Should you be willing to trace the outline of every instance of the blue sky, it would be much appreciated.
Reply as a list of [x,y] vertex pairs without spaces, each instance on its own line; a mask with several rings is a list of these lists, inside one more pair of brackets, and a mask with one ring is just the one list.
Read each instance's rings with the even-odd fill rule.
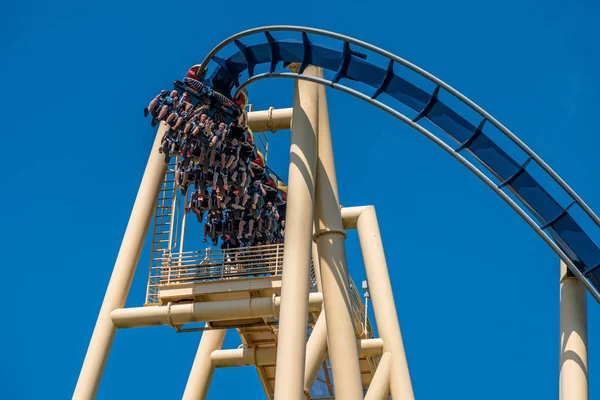
[[[597,119],[600,57],[596,48],[600,35],[598,2],[539,2],[510,0],[502,2],[378,2],[372,6],[315,2],[227,2],[228,14],[221,14],[224,3],[154,2],[13,2],[5,4],[0,20],[0,81],[5,94],[1,99],[6,153],[2,160],[3,257],[5,312],[0,338],[0,399],[65,399],[71,396],[138,187],[154,133],[141,111],[155,93],[183,74],[221,40],[241,30],[268,24],[306,25],[336,31],[378,45],[432,72],[484,107],[542,156],[596,211],[600,210],[600,190],[596,184],[600,167]],[[558,397],[558,259],[512,210],[466,169],[416,133],[382,112],[343,94],[330,92],[329,98],[341,200],[345,206],[371,204],[377,207],[415,392],[419,399],[545,399]],[[179,398],[183,390],[200,334],[176,334],[171,328],[161,327],[118,331],[97,398]],[[261,387],[253,368],[217,370],[208,399],[261,398]],[[259,109],[292,105],[291,81],[258,83],[250,89],[251,102]],[[600,307],[588,297],[591,399],[598,396],[600,376],[594,367],[600,356],[596,341],[600,324]],[[269,163],[279,174],[286,175],[288,132],[276,134]],[[127,305],[138,306],[144,302],[148,254],[143,252]],[[349,269],[356,282],[364,278],[356,234],[351,233],[348,240]],[[228,335],[227,346],[236,347],[235,337]]]

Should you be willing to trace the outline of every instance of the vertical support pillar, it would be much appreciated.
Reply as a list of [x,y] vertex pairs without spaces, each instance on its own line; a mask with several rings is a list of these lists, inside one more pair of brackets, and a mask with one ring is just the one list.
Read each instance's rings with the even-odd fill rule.
[[[315,237],[319,254],[326,320],[329,352],[336,398],[346,400],[362,400],[363,393],[356,338],[349,296],[349,284],[344,240],[345,236],[341,215],[328,112],[328,108],[324,86],[319,85],[319,121],[315,229]],[[319,77],[324,73],[319,69]]]
[[384,343],[384,352],[391,352],[390,382],[392,397],[396,400],[413,400],[414,396],[404,347],[392,289],[375,209],[375,207],[365,207],[360,214],[356,224],[371,296],[378,332]]
[[202,400],[206,399],[211,380],[214,372],[214,366],[210,356],[213,351],[221,349],[226,333],[224,328],[219,330],[205,330],[202,334],[199,345],[185,389],[182,400]]
[[161,123],[157,132],[123,239],[97,320],[75,389],[72,399],[82,399],[86,400],[95,398],[115,335],[116,329],[109,315],[113,310],[124,307],[130,288],[143,246],[162,183],[167,169],[162,156],[157,150],[166,129],[166,124]]
[[[311,242],[313,230],[313,222],[316,156],[317,150],[318,84],[306,81],[295,81],[295,87],[291,138],[286,229],[282,277],[281,299],[276,367],[276,377],[274,394],[275,400],[303,400],[304,376],[306,345],[308,302],[310,277],[309,269],[311,254]],[[314,67],[310,66],[306,69],[305,74],[312,74],[316,72]]]
[[559,400],[588,400],[588,368],[587,345],[587,325],[586,292],[585,286],[576,278],[567,276],[567,266],[562,260],[560,264],[561,273],[560,284],[560,361]]

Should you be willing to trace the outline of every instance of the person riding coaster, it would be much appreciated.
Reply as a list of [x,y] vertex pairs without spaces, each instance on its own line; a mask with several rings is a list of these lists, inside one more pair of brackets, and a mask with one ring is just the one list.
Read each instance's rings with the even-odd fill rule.
[[[219,122],[231,123],[236,120],[241,126],[246,126],[247,116],[245,110],[248,104],[248,95],[245,89],[240,90],[233,98],[214,90],[199,79],[200,65],[197,64],[188,69],[183,81],[174,81],[174,89],[169,93],[165,90],[161,91],[149,104],[144,110],[144,116],[153,115],[152,126],[168,117],[168,123],[177,128],[189,117],[195,112],[206,110],[211,117],[219,114]],[[179,92],[183,93],[180,99]]]
[[[245,109],[248,103],[248,95],[245,88],[241,90],[232,98],[219,92],[202,82],[199,73],[201,73],[201,65],[197,64],[189,68],[182,83],[183,89],[187,90],[193,95],[197,97],[197,102],[204,100],[205,104],[207,99],[214,108],[220,107],[226,116],[225,122],[229,124],[233,120],[239,119],[240,125],[245,125],[246,120]],[[181,87],[178,81],[175,84],[176,87]]]
[[217,125],[213,123],[210,129],[212,134],[213,135],[209,144],[211,150],[209,162],[209,166],[214,166],[215,162],[215,158],[217,154],[221,152],[221,145],[226,133],[226,129],[227,125],[223,122],[222,122]]
[[158,124],[159,121],[163,121],[172,111],[177,104],[179,99],[179,94],[176,90],[172,90],[169,94],[166,90],[162,90],[149,104],[147,108],[144,109],[144,116],[146,117],[150,114],[152,114],[152,119],[151,126],[154,127]]
[[190,201],[185,209],[185,212],[188,213],[191,211],[196,214],[198,222],[202,222],[204,211],[209,210],[209,194],[207,190],[202,190],[198,188],[191,194]]
[[184,78],[183,82],[179,81],[175,81],[175,87],[180,90],[190,93],[193,105],[207,106],[207,111],[211,117],[220,116],[219,122],[225,122],[228,124],[233,121],[238,119],[245,120],[243,109],[246,105],[246,101],[243,95],[238,95],[236,99],[232,100],[220,93],[213,90],[203,83],[190,78]]
[[181,125],[187,120],[188,116],[191,116],[194,106],[191,102],[189,93],[184,91],[181,96],[177,104],[174,103],[173,111],[171,113],[168,117],[166,123],[170,126],[175,130],[178,130]]
[[227,190],[228,188],[228,174],[230,169],[238,158],[239,156],[240,147],[237,140],[235,139],[228,140],[227,137],[224,141],[221,153],[221,172],[224,183],[224,189]]
[[242,187],[245,187],[247,182],[247,166],[246,162],[243,158],[239,157],[238,163],[235,166],[231,175],[232,181]]
[[190,135],[193,140],[190,141],[190,145],[188,151],[188,157],[191,157],[193,155],[198,155],[196,152],[200,143],[199,143],[202,132],[205,128],[205,124],[207,119],[207,114],[203,113],[199,113],[194,115],[187,121],[183,130],[184,134]]
[[[201,123],[200,127],[201,129],[198,138],[198,145],[199,149],[198,160],[199,165],[206,166],[206,160],[210,153],[210,144],[213,138],[213,134],[210,129],[212,122],[208,116],[206,117],[205,122]],[[202,121],[202,115],[199,120]],[[204,116],[205,114],[201,114]]]
[[[232,98],[215,90],[198,78],[199,65],[191,68],[183,81],[175,81],[175,90],[169,93],[165,91],[156,96],[144,113],[147,117],[151,112],[155,120],[168,122],[169,128],[161,143],[166,163],[174,155],[183,156],[178,161],[175,173],[176,184],[185,196],[190,182],[196,185],[185,211],[195,213],[199,223],[203,221],[204,212],[208,211],[207,222],[204,227],[204,243],[209,235],[216,247],[220,237],[228,248],[244,245],[258,245],[283,242],[287,188],[267,167],[264,156],[255,146],[255,138],[247,126],[247,92],[243,89]],[[236,239],[241,236],[241,243]]]
[[266,229],[269,233],[269,234],[273,233],[277,225],[277,221],[279,220],[280,216],[276,207],[271,201],[268,201],[263,212],[262,211],[262,216],[260,228],[263,228],[262,223],[266,221]]
[[169,127],[162,139],[161,146],[158,151],[163,153],[165,158],[165,164],[169,164],[171,156],[176,153],[179,146],[179,132],[171,130]]

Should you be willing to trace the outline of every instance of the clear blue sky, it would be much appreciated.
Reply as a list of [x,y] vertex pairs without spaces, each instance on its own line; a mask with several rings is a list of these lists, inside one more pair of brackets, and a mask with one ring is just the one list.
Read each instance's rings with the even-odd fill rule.
[[[320,1],[266,3],[242,1],[218,3],[162,2],[7,2],[0,17],[0,80],[5,152],[2,162],[4,232],[2,236],[4,314],[0,339],[0,399],[65,399],[71,396],[138,187],[154,133],[141,111],[157,91],[181,76],[221,40],[243,29],[270,24],[308,25],[350,35],[392,51],[439,76],[488,110],[541,155],[596,211],[600,211],[597,111],[599,107],[599,3],[588,0],[570,2],[511,0],[501,2],[459,1],[345,3],[343,7]],[[558,259],[512,210],[463,167],[425,139],[382,112],[338,92],[329,94],[342,204],[347,205],[377,205],[415,392],[419,399],[557,399],[558,353]],[[181,397],[200,334],[176,334],[171,328],[161,327],[118,331],[98,399],[172,399]],[[253,368],[218,370],[208,398],[261,398],[261,387]],[[251,86],[251,101],[258,108],[291,106],[291,82],[279,81]],[[599,352],[600,307],[589,297],[590,375],[591,399],[600,396]],[[140,306],[144,301],[148,254],[143,252],[127,306]],[[270,154],[270,165],[286,176],[288,132],[280,132],[272,141],[279,154]],[[357,282],[364,278],[356,236],[351,234],[347,243],[351,274]],[[232,334],[226,345],[237,345]]]

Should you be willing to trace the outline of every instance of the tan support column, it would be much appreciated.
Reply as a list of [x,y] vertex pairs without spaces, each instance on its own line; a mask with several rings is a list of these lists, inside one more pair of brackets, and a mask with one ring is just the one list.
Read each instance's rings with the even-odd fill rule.
[[[392,397],[396,400],[405,400],[414,399],[413,391],[397,313],[378,223],[374,207],[356,208],[363,211],[359,214],[356,224],[372,301],[378,332],[384,343],[384,352],[390,352],[392,356],[391,361],[391,377],[390,375]],[[351,208],[348,213],[353,213]]]
[[157,202],[159,191],[167,169],[164,158],[158,151],[161,141],[166,129],[166,125],[161,123],[157,132],[131,214],[106,292],[74,392],[73,399],[81,399],[86,400],[95,398],[115,335],[116,329],[109,314],[115,309],[124,307],[139,259],[152,216]]
[[560,299],[560,369],[559,400],[588,400],[588,368],[587,345],[587,325],[586,292],[585,286],[576,278],[567,276],[567,268],[565,263],[561,260]]
[[[296,81],[295,86],[288,181],[288,196],[284,258],[283,265],[279,329],[277,349],[276,377],[274,394],[275,400],[303,400],[304,377],[310,276],[309,271],[312,244],[314,200],[318,109],[317,110],[318,85],[307,81]],[[315,68],[309,66],[304,74],[315,74]]]
[[[345,236],[339,205],[339,200],[326,96],[325,87],[321,85],[319,89],[319,124],[315,223],[316,231],[315,235],[320,261],[321,276],[327,325],[328,346],[336,398],[346,400],[362,400],[363,396],[356,337],[349,299],[349,284],[344,240]],[[324,76],[321,69],[318,76]]]
[[392,355],[388,352],[387,352],[382,355],[374,375],[364,399],[365,400],[388,400],[390,395],[390,367]]
[[225,329],[220,330],[207,330],[203,332],[201,338],[194,362],[188,379],[182,399],[185,400],[205,400],[215,368],[211,359],[211,352],[221,349],[226,333]]

